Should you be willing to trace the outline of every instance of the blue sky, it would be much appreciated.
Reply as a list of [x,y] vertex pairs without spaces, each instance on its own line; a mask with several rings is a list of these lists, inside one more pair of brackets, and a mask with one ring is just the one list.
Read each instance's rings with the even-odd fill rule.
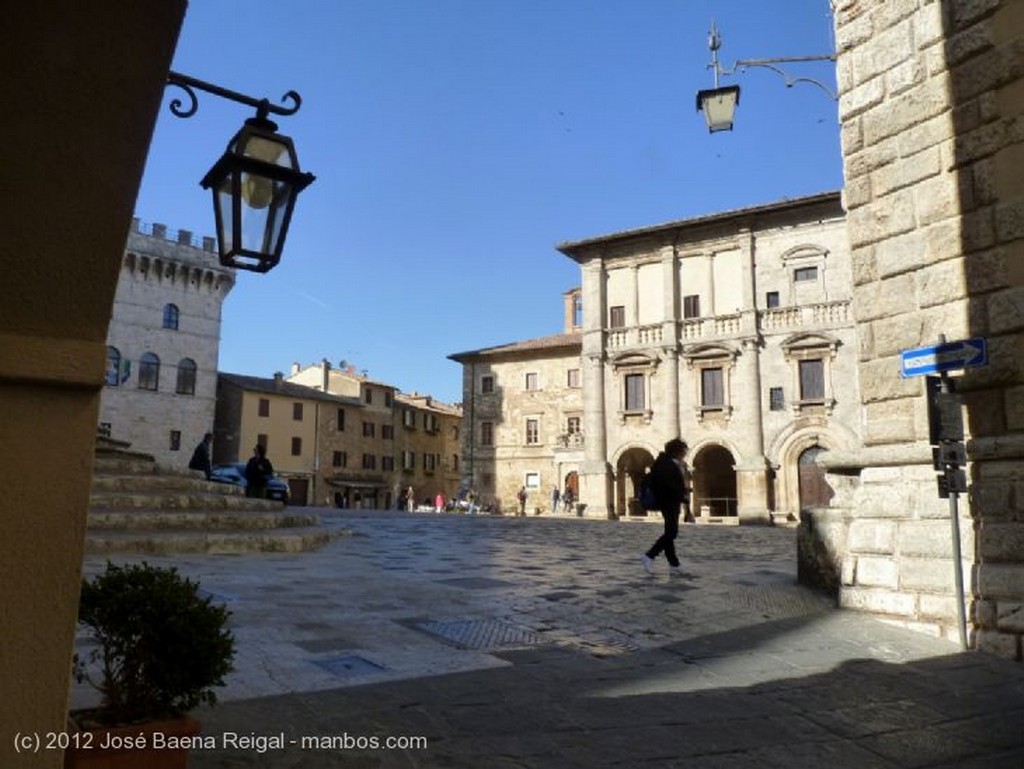
[[[759,68],[722,81],[742,86],[735,131],[709,135],[694,102],[697,89],[711,87],[706,33],[713,17],[724,37],[720,57],[727,66],[737,59],[822,54],[834,50],[827,0],[298,0],[191,0],[172,69],[248,94],[277,101],[292,88],[304,98],[300,112],[277,123],[296,143],[300,164],[318,178],[300,197],[281,264],[266,276],[242,273],[224,305],[220,370],[264,377],[292,364],[347,360],[376,380],[452,402],[461,401],[461,369],[447,354],[562,332],[561,294],[581,282],[577,266],[554,249],[557,243],[840,188],[842,176],[836,103],[811,85],[788,88],[778,75]],[[135,211],[142,220],[213,235],[212,202],[197,183],[252,110],[201,93],[198,114],[182,121],[165,107],[178,90],[167,88]],[[834,83],[834,67],[827,63],[793,66],[790,71]]]

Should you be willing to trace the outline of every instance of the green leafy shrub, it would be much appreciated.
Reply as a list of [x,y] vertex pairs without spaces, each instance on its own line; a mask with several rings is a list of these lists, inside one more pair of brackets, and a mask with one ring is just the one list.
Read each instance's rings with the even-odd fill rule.
[[101,661],[101,679],[95,682],[88,673],[85,660],[75,657],[75,678],[93,684],[103,696],[100,709],[91,716],[104,725],[131,723],[177,716],[201,704],[216,703],[215,687],[224,685],[223,677],[232,670],[235,637],[224,627],[231,612],[198,595],[198,583],[180,576],[174,568],[158,568],[147,564],[119,566],[108,561],[106,571],[90,580],[83,580],[78,621],[91,629],[100,646],[87,655],[88,662]]

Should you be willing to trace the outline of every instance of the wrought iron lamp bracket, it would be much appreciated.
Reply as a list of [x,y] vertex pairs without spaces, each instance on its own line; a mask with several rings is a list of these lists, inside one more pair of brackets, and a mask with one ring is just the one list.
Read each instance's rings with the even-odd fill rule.
[[178,118],[188,118],[195,114],[198,109],[197,89],[232,101],[252,107],[257,110],[257,119],[266,121],[268,114],[288,116],[296,113],[301,106],[301,96],[294,90],[287,91],[282,98],[283,105],[271,103],[267,98],[259,99],[180,73],[169,71],[166,84],[175,86],[183,90],[189,98],[187,106],[180,98],[175,98],[170,102],[169,109]]

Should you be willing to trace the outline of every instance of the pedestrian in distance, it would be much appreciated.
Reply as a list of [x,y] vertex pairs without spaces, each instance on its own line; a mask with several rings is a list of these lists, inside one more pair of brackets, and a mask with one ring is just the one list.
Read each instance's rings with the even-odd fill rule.
[[213,438],[213,433],[207,432],[196,447],[188,465],[189,469],[198,470],[203,471],[207,481],[211,476],[212,467],[211,454],[211,446]]
[[664,449],[655,460],[647,480],[664,520],[664,531],[642,558],[642,565],[647,573],[654,574],[654,559],[663,552],[669,564],[670,575],[678,577],[682,574],[675,547],[680,515],[689,510],[690,488],[690,475],[684,460],[687,450],[687,444],[677,437],[666,443]]
[[561,498],[560,492],[557,485],[553,487],[552,494],[552,505],[551,510],[552,514],[557,513],[558,506]]
[[254,448],[254,453],[247,463],[245,470],[245,475],[247,483],[246,490],[246,496],[256,498],[266,498],[267,483],[273,474],[273,467],[270,461],[266,456],[266,448],[258,443]]
[[406,498],[407,512],[414,512],[416,503],[415,501],[414,490],[412,486],[409,486],[406,491]]
[[525,516],[525,509],[527,498],[527,493],[525,487],[521,487],[517,495],[517,499],[519,503],[519,516]]
[[434,501],[435,507],[435,511],[438,513],[443,513],[445,506],[445,498],[443,493],[439,492],[436,496]]

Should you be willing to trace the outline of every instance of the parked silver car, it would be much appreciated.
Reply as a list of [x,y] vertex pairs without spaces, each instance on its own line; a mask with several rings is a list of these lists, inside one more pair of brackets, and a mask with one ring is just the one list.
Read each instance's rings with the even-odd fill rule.
[[[210,481],[238,486],[245,489],[247,485],[245,474],[246,463],[215,464],[211,471]],[[289,485],[277,476],[273,476],[268,479],[266,497],[270,499],[280,500],[287,505],[289,501]]]

